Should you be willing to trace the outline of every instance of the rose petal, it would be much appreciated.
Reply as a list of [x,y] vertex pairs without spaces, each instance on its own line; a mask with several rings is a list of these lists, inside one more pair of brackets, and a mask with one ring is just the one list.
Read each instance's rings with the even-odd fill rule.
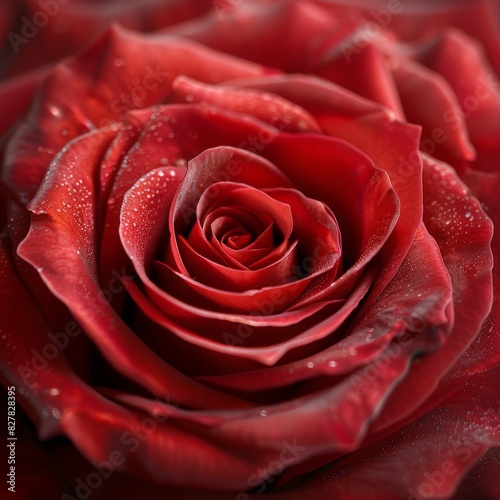
[[[470,142],[463,114],[455,95],[445,79],[421,66],[411,62],[403,60],[392,70],[406,116],[409,122],[421,125],[423,129],[420,149],[440,160],[448,162],[456,168],[463,170],[466,161],[472,161],[475,157],[475,150]],[[429,109],[433,109],[432,113],[424,111]]]
[[[230,318],[233,313],[235,318],[242,318],[249,316],[257,317],[261,315],[264,322],[274,322],[275,318],[267,320],[263,316],[282,314],[285,309],[290,307],[301,295],[315,276],[306,277],[301,279],[276,286],[247,290],[240,293],[230,292],[212,287],[188,278],[161,262],[155,261],[152,268],[153,272],[152,279],[159,287],[158,291],[150,290],[148,294],[158,308],[168,314],[171,310],[170,299],[161,293],[165,292],[177,299],[198,308],[199,314],[207,317],[207,311],[214,311],[214,317],[223,317]],[[296,321],[305,317],[304,310],[296,309]],[[284,318],[280,316],[279,325],[283,324]],[[319,310],[323,305],[308,310]],[[340,299],[338,303],[344,303]]]
[[297,132],[320,132],[320,128],[312,116],[300,107],[278,96],[258,91],[242,89],[236,89],[225,85],[211,86],[180,75],[172,84],[173,94],[169,99],[180,102],[193,102],[206,103],[217,106],[218,108],[251,115],[275,127],[280,131]]
[[[483,324],[481,331],[473,343],[446,375],[442,381],[444,385],[457,383],[457,380],[465,380],[473,374],[485,370],[491,369],[500,363],[500,336],[497,331],[500,323],[500,266],[494,265],[493,270],[493,304],[490,314]],[[465,177],[467,184],[478,198],[487,214],[491,219],[495,228],[500,226],[500,200],[497,193],[500,185],[500,175],[496,173],[487,173],[474,170],[470,170]],[[493,256],[500,256],[500,234],[497,230],[493,232],[492,247]]]
[[[378,253],[392,233],[399,217],[399,203],[384,171],[375,168],[368,158],[358,150],[342,140],[313,135],[303,135],[295,137],[282,133],[266,150],[266,155],[281,167],[294,184],[301,187],[301,191],[307,196],[325,203],[332,211],[338,221],[342,237],[345,273],[335,282],[305,295],[294,307],[298,307],[315,300],[338,296],[358,278],[365,267]],[[313,162],[316,176],[312,177],[304,174],[303,165]],[[323,179],[322,183],[315,182],[318,177]],[[331,162],[330,158],[335,158],[335,164]]]
[[361,33],[362,37],[370,28],[361,24],[354,33],[354,39],[343,41],[340,46],[341,51],[337,50],[338,45],[334,45],[328,56],[323,58],[319,67],[314,69],[313,73],[329,81],[340,85],[367,99],[380,103],[392,111],[398,119],[404,120],[404,114],[395,83],[389,70],[387,62],[388,58],[384,50],[384,45],[388,44],[379,37],[376,41],[366,37],[361,44],[357,35]]
[[[195,40],[207,46],[251,61],[258,60],[262,64],[290,72],[306,72],[310,70],[311,62],[316,60],[318,50],[324,46],[340,39],[345,30],[346,16],[339,18],[327,10],[311,2],[285,2],[272,5],[265,1],[260,3],[242,3],[233,8],[224,9],[218,6],[212,16],[181,25],[167,28],[165,32]],[[235,37],[234,32],[238,32],[244,36]]]
[[[185,418],[218,425],[212,428],[212,436],[232,447],[244,446],[249,457],[255,453],[255,444],[276,450],[276,444],[293,437],[294,443],[302,448],[302,453],[296,455],[287,465],[303,462],[308,457],[333,451],[350,450],[355,447],[366,431],[367,424],[376,414],[389,389],[404,373],[408,366],[407,353],[394,356],[390,367],[383,371],[375,386],[368,386],[363,374],[353,381],[348,380],[336,386],[307,397],[246,411],[218,412],[210,412],[191,414],[185,413]],[[171,408],[165,408],[163,412],[157,407],[161,406],[143,398],[126,396],[119,399],[147,411],[151,414],[155,409],[161,414],[171,414]],[[263,480],[269,475],[270,471],[261,472]]]
[[[495,171],[498,167],[498,159],[500,152],[498,137],[500,133],[500,93],[498,89],[498,79],[487,62],[481,49],[476,41],[455,30],[448,30],[438,45],[424,58],[424,62],[446,79],[452,88],[463,111],[471,141],[477,152],[476,168],[486,171]],[[460,73],[456,71],[457,64],[461,69]]]
[[0,134],[4,134],[28,108],[35,94],[36,88],[47,75],[49,68],[43,68],[41,69],[32,71],[2,83],[0,86],[0,97],[2,101],[2,114],[0,124]]

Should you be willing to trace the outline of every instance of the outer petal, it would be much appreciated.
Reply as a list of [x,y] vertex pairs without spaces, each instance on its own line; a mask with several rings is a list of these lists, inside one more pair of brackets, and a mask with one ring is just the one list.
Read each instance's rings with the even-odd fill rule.
[[173,92],[171,99],[183,102],[200,102],[214,105],[221,109],[226,109],[237,112],[248,114],[268,123],[281,131],[298,132],[321,132],[313,117],[302,108],[275,95],[243,89],[235,89],[229,86],[223,85],[212,86],[198,82],[180,75],[172,84]]
[[2,113],[0,119],[0,134],[3,135],[16,121],[20,117],[25,113],[28,108],[35,93],[36,88],[48,73],[51,69],[47,68],[42,68],[4,82],[0,86],[0,97],[2,104]]
[[[290,72],[308,72],[316,59],[318,51],[340,39],[346,30],[353,27],[347,16],[338,17],[328,9],[321,8],[309,1],[275,2],[271,1],[242,3],[236,8],[226,10],[221,17],[215,10],[211,17],[168,28],[165,32],[195,40],[205,45],[243,58]],[[234,37],[235,29],[243,36]]]
[[[477,157],[474,167],[486,171],[494,171],[498,169],[498,158],[500,154],[500,147],[497,139],[500,134],[500,92],[497,79],[491,67],[485,59],[481,49],[476,41],[455,30],[448,30],[435,48],[424,55],[424,61],[428,66],[446,79],[455,93],[465,118],[470,139],[477,152]],[[457,64],[461,67],[461,71],[456,72]],[[453,126],[457,126],[457,122],[452,122]]]
[[[409,122],[421,125],[423,128],[422,133],[421,150],[438,159],[449,163],[459,170],[464,170],[466,161],[475,160],[476,152],[470,141],[463,113],[452,89],[443,77],[421,66],[410,61],[401,60],[393,70],[394,77],[406,116]],[[432,108],[432,114],[428,110]]]

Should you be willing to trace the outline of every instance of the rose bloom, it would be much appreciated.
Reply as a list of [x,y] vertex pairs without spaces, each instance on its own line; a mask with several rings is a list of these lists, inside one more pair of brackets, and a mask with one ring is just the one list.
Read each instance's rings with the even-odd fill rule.
[[[356,499],[498,498],[500,359],[498,288],[499,221],[500,95],[500,15],[495,1],[381,2],[216,0],[212,5],[152,27],[172,25],[152,35],[114,25],[78,55],[0,86],[3,113],[1,283],[2,330],[1,377],[8,403],[8,466],[7,487],[24,498],[155,498],[224,500],[333,498]],[[98,34],[116,11],[95,15],[98,3],[81,2],[79,14],[89,20],[86,33]],[[158,1],[140,11],[154,20]],[[58,41],[74,40],[68,31]]]

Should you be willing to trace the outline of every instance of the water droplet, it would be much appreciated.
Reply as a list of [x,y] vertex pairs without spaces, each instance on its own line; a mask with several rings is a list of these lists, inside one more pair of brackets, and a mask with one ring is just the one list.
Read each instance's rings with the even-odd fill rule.
[[114,64],[116,67],[120,67],[124,65],[124,60],[122,58],[118,58],[114,60]]
[[332,360],[332,362],[331,360],[328,364],[329,367],[333,368],[337,366],[337,362]]
[[311,368],[310,369],[314,367],[314,362],[311,362],[311,361],[307,363],[307,368]]
[[267,416],[267,411],[265,410],[261,410],[260,413],[260,415],[264,417]]
[[298,123],[298,127],[303,130],[305,130],[307,127],[307,122],[305,120],[301,119]]
[[60,117],[62,116],[62,112],[61,109],[53,105],[49,105],[48,108],[49,111],[52,115],[56,117]]

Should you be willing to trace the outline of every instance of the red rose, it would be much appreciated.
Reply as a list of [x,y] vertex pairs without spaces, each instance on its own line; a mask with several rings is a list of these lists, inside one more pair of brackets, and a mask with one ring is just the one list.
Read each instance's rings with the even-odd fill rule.
[[[6,229],[2,249],[2,303],[5,313],[1,380],[37,428],[71,488],[64,491],[56,479],[42,487],[66,498],[152,497],[249,499],[263,493],[272,498],[447,498],[469,494],[471,483],[486,499],[494,496],[492,465],[498,445],[498,313],[492,252],[498,256],[498,242],[485,209],[496,224],[499,206],[492,194],[499,181],[494,162],[500,101],[494,73],[465,34],[442,29],[451,24],[475,30],[481,12],[465,6],[413,12],[408,2],[374,11],[327,2],[299,1],[216,5],[208,16],[150,37],[115,27],[87,51],[53,69],[40,87],[28,114],[11,129],[4,143],[3,173]],[[470,70],[465,79],[450,62],[457,43]],[[485,45],[494,64],[499,50],[490,30]],[[470,90],[488,75],[473,111]]]

